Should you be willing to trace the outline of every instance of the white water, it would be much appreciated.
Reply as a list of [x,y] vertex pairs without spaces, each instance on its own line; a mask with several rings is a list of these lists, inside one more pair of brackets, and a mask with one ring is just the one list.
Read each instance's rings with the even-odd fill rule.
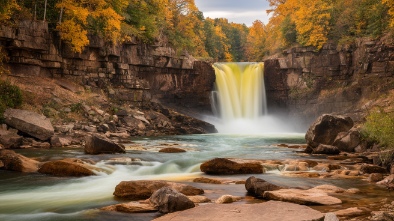
[[220,133],[231,134],[267,134],[290,133],[294,132],[288,119],[282,119],[273,115],[268,115],[267,110],[267,105],[264,81],[264,63],[215,63],[214,66],[216,78],[215,86],[217,90],[212,92],[212,110],[217,118],[207,118],[206,120],[214,124]]

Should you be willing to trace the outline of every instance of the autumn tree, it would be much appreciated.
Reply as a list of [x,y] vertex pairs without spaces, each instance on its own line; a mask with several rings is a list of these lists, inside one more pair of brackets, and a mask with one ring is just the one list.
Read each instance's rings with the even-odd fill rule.
[[5,24],[12,16],[16,11],[20,10],[20,6],[18,4],[16,0],[0,0],[0,23]]
[[246,56],[249,61],[262,61],[264,56],[266,55],[266,38],[267,34],[265,29],[265,25],[259,20],[255,20],[257,21],[254,21],[252,26],[250,27],[248,36],[247,37],[246,52]]

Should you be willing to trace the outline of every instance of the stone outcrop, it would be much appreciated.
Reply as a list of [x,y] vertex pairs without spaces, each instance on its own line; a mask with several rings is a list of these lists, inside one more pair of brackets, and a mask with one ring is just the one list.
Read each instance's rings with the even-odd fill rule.
[[188,196],[193,195],[199,195],[204,193],[203,189],[196,188],[192,186],[184,184],[181,184],[163,181],[153,180],[140,180],[138,181],[123,181],[118,184],[115,188],[115,190],[113,194],[117,197],[122,198],[133,200],[140,200],[147,199],[151,196],[153,192],[163,187],[169,187],[179,192]]
[[282,187],[272,184],[262,179],[251,176],[253,177],[250,177],[246,180],[245,187],[248,192],[249,193],[257,197],[262,197],[265,191],[270,191],[282,189]]
[[2,168],[8,170],[22,172],[36,172],[39,168],[40,162],[37,161],[26,157],[22,155],[18,154],[11,150],[0,150],[0,165],[2,165]]
[[186,152],[186,150],[179,148],[172,147],[168,147],[166,148],[160,149],[159,152],[164,153],[179,153]]
[[86,139],[85,147],[84,149],[85,153],[90,154],[108,154],[121,153],[125,153],[125,148],[118,144],[117,144],[110,140],[100,136],[97,135],[87,136]]
[[42,165],[38,171],[40,173],[45,174],[62,177],[79,177],[95,175],[95,174],[91,168],[85,163],[84,162],[77,159],[62,159],[64,160],[59,160],[47,162]]
[[269,201],[269,202],[253,204],[215,204],[203,205],[187,210],[179,212],[167,214],[159,218],[155,219],[155,221],[194,221],[198,216],[198,220],[205,221],[215,220],[216,221],[228,221],[251,220],[256,220],[256,216],[265,221],[290,220],[294,221],[317,220],[324,220],[324,214],[318,211],[305,206],[285,202]]
[[210,160],[201,164],[200,167],[201,171],[206,173],[209,174],[226,175],[231,174],[261,174],[264,172],[263,168],[261,164],[256,162],[237,162],[229,159],[221,158],[216,158],[211,160]]
[[188,198],[183,194],[175,190],[168,187],[163,187],[156,191],[155,191],[149,199],[150,203],[162,213],[170,213],[178,211],[180,211],[188,209],[195,207],[195,204]]
[[4,113],[5,123],[10,126],[18,130],[28,134],[33,137],[37,138],[43,141],[47,140],[54,135],[54,129],[49,119],[44,116],[31,111],[15,109],[7,109]]

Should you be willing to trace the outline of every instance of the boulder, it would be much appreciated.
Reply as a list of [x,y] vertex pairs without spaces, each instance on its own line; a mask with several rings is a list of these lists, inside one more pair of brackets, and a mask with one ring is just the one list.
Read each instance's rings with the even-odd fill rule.
[[277,221],[279,220],[288,221],[288,220],[295,221],[318,220],[323,220],[324,214],[307,206],[299,205],[291,203],[274,201],[269,201],[269,202],[250,204],[213,204],[201,205],[197,207],[183,211],[167,214],[154,220],[157,221],[193,221],[197,220],[202,221],[229,221],[252,220]]
[[316,148],[321,144],[332,145],[340,132],[348,132],[353,126],[353,121],[349,116],[336,115],[324,114],[317,119],[310,127],[307,132],[305,136],[308,146],[308,150]]
[[382,178],[384,178],[382,173],[371,173],[368,178],[368,181],[371,182],[378,182],[382,180],[384,179]]
[[331,213],[326,213],[325,218],[324,216],[324,221],[339,221],[339,220],[335,213],[329,212]]
[[26,157],[22,155],[18,154],[11,150],[7,150],[3,149],[5,150],[0,150],[0,162],[2,162],[3,166],[4,169],[13,171],[24,172],[37,172],[40,162],[37,161]]
[[102,137],[98,135],[87,136],[86,139],[85,147],[84,149],[86,154],[107,154],[122,153],[126,153],[125,148],[118,144],[117,144],[110,140],[104,137]]
[[72,143],[72,138],[70,137],[63,137],[55,135],[51,137],[50,143],[52,147],[59,147],[70,146]]
[[312,154],[322,154],[337,155],[341,152],[340,151],[336,146],[321,144],[319,144],[314,150],[313,148]]
[[357,207],[351,207],[353,208],[342,209],[344,210],[339,210],[335,212],[336,216],[341,217],[355,217],[365,215],[369,212],[368,211],[361,209]]
[[39,173],[57,176],[62,177],[78,177],[95,175],[95,173],[83,163],[77,159],[62,159],[64,160],[59,160],[48,162],[43,164],[38,171]]
[[155,191],[149,199],[150,203],[162,213],[170,213],[178,211],[180,211],[188,209],[195,207],[195,204],[188,198],[183,194],[169,187],[163,187],[156,191]]
[[272,184],[262,179],[251,176],[246,180],[245,187],[248,192],[249,193],[253,195],[258,197],[262,197],[264,192],[266,191],[270,191],[282,189],[283,188],[273,184]]
[[118,184],[115,188],[115,190],[113,194],[117,197],[124,198],[132,200],[140,200],[147,199],[151,196],[153,192],[163,187],[170,187],[188,196],[195,195],[199,195],[204,193],[203,190],[189,185],[170,182],[155,180],[140,180],[138,181],[123,181]]
[[150,204],[145,204],[133,202],[128,202],[130,203],[125,203],[113,205],[101,208],[100,210],[108,211],[112,211],[128,213],[141,213],[156,212],[157,210],[155,207]]
[[177,153],[186,152],[186,150],[179,148],[172,147],[168,147],[166,148],[160,149],[159,152],[164,153]]
[[346,132],[342,132],[338,134],[333,144],[335,146],[341,151],[348,152],[354,152],[356,147],[360,144],[361,140],[361,135],[359,131],[355,129],[351,129],[350,131]]
[[263,197],[270,200],[275,200],[291,202],[299,204],[310,205],[330,205],[341,204],[342,202],[340,199],[330,196],[323,191],[316,189],[303,190],[299,189],[279,189],[281,190],[269,191],[264,191]]
[[16,132],[17,131],[9,130],[4,130],[0,128],[0,143],[3,147],[7,149],[12,148],[18,148],[22,145],[22,141],[23,137],[19,136]]
[[256,162],[243,162],[239,163],[228,159],[222,158],[217,158],[213,159],[203,163],[200,167],[201,171],[206,173],[207,174],[227,175],[230,174],[260,174],[264,173],[263,168],[261,164]]
[[16,109],[7,109],[4,113],[5,123],[10,126],[30,135],[30,136],[34,137],[43,141],[47,140],[54,135],[54,129],[49,119],[44,116],[31,111]]
[[193,181],[193,182],[200,183],[218,184],[222,184],[222,182],[220,180],[214,179],[203,177],[198,177],[200,178],[195,178]]

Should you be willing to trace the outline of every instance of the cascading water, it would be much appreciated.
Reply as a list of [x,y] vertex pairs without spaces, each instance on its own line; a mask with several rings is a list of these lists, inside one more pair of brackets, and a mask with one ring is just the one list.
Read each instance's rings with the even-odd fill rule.
[[283,124],[271,116],[267,116],[267,110],[266,95],[264,81],[264,63],[252,63],[244,62],[238,63],[232,62],[216,63],[212,66],[215,70],[216,79],[215,86],[216,90],[212,92],[211,100],[212,102],[212,109],[215,115],[220,120],[213,122],[220,133],[246,133],[250,134],[289,132],[284,129]]

